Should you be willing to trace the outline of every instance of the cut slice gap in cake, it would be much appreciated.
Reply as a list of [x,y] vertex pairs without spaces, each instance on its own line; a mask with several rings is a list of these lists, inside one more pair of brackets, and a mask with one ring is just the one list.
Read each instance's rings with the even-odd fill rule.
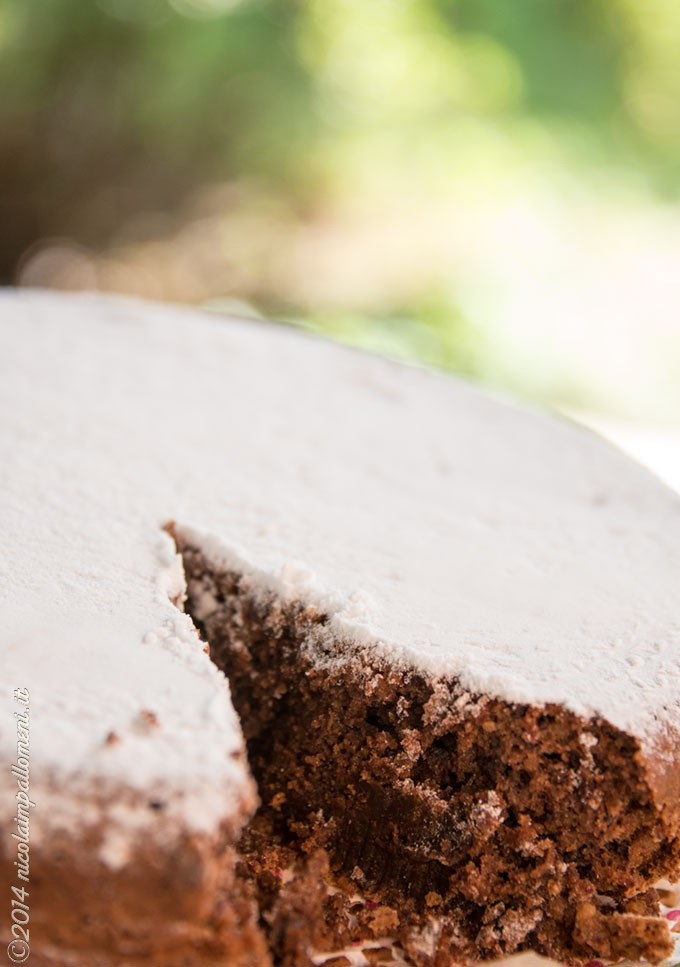
[[168,525],[186,569],[186,609],[209,644],[212,659],[228,678],[263,805],[241,841],[241,875],[254,884],[274,962],[295,967],[310,964],[316,952],[384,938],[404,951],[408,963],[423,965],[494,958],[527,948],[567,961],[634,956],[658,963],[673,949],[668,925],[660,916],[654,881],[679,867],[680,841],[656,799],[637,740],[597,717],[587,719],[557,704],[530,706],[469,692],[453,677],[436,677],[389,657],[382,648],[349,640],[331,627],[330,615],[301,598],[283,596],[231,560],[205,551],[191,529]]

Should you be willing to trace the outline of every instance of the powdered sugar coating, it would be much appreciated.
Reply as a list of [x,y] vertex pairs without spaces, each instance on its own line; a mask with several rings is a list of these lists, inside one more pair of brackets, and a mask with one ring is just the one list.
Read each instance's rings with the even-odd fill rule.
[[[337,634],[380,648],[395,659],[437,675],[459,675],[465,688],[537,704],[555,700],[584,715],[596,714],[650,742],[662,721],[680,722],[680,594],[680,501],[655,478],[593,435],[565,422],[498,403],[460,381],[393,364],[270,326],[105,297],[5,293],[0,297],[2,464],[0,599],[4,617],[0,634],[5,688],[29,687],[35,716],[36,773],[126,782],[133,788],[199,789],[198,799],[180,808],[202,828],[211,828],[245,790],[240,735],[223,679],[206,656],[189,620],[169,600],[182,591],[181,571],[162,525],[172,518],[208,555],[236,565],[279,593],[315,602],[330,614]],[[139,729],[139,714],[152,711],[159,727]],[[12,734],[1,727],[3,755],[11,762]]]

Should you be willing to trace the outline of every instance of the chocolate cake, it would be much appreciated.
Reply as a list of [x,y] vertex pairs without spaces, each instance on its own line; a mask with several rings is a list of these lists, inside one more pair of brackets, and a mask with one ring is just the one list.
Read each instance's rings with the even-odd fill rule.
[[[156,964],[260,967],[393,962],[428,967],[490,959],[528,948],[572,963],[598,958],[664,960],[673,945],[653,884],[680,871],[680,597],[680,500],[656,479],[591,434],[562,420],[493,400],[463,382],[385,361],[275,327],[106,297],[6,292],[0,298],[2,442],[0,524],[3,540],[0,643],[6,694],[0,738],[7,767],[0,782],[2,826],[2,890],[24,884],[30,893],[31,962],[66,967]],[[5,919],[2,942],[18,941]]]

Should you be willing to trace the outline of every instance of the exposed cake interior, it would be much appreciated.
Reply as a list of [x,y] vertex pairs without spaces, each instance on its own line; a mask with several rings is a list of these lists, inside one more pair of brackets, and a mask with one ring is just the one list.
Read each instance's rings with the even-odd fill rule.
[[327,615],[254,586],[247,576],[216,566],[178,532],[173,534],[183,559],[188,585],[187,609],[209,644],[212,659],[227,675],[246,738],[250,763],[263,805],[243,840],[241,874],[253,880],[259,893],[261,917],[276,963],[310,964],[310,950],[387,936],[397,941],[412,964],[447,964],[451,958],[490,958],[528,947],[565,960],[629,957],[660,961],[672,950],[668,926],[659,916],[653,882],[679,868],[680,842],[650,791],[637,741],[600,719],[587,720],[557,705],[534,707],[468,693],[453,679],[433,678],[337,638],[329,629]]

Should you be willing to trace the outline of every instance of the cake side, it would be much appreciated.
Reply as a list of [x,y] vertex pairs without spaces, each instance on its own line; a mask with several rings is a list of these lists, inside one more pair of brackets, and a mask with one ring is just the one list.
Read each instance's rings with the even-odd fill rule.
[[[48,967],[141,967],[147,963],[159,967],[198,967],[228,963],[238,967],[272,967],[269,953],[258,923],[258,910],[251,886],[236,876],[238,838],[252,811],[252,803],[244,803],[241,813],[212,834],[189,832],[185,826],[163,816],[163,800],[135,802],[125,788],[90,793],[82,802],[90,815],[96,808],[101,820],[73,828],[51,826],[48,835],[31,836],[29,878],[31,959]],[[146,829],[121,831],[114,815],[127,807],[136,816],[144,809],[155,817],[154,836]],[[4,845],[0,860],[0,886],[8,897],[18,882],[12,860]],[[4,945],[13,940],[5,919],[0,932]],[[52,800],[42,796],[36,800],[48,809]]]
[[[115,648],[110,661],[106,616],[93,623],[87,614],[79,616],[79,633],[101,649],[55,649],[63,618],[54,614],[38,625],[33,615],[18,626],[5,614],[5,681],[29,683],[10,692],[8,707],[14,709],[16,728],[2,731],[4,741],[14,741],[9,768],[0,781],[0,816],[7,833],[0,843],[0,885],[10,897],[23,886],[30,903],[31,956],[37,963],[62,967],[138,967],[150,963],[165,967],[191,967],[228,962],[236,967],[272,967],[269,953],[258,923],[258,910],[251,886],[237,876],[238,842],[259,801],[247,763],[242,733],[230,700],[227,680],[211,661],[188,616],[176,611],[184,595],[184,576],[171,552],[171,573],[158,582],[169,619],[139,649]],[[67,715],[73,691],[81,692],[85,680],[91,697],[79,719]],[[0,940],[10,944],[12,923],[2,921]],[[186,703],[173,714],[174,702]]]

